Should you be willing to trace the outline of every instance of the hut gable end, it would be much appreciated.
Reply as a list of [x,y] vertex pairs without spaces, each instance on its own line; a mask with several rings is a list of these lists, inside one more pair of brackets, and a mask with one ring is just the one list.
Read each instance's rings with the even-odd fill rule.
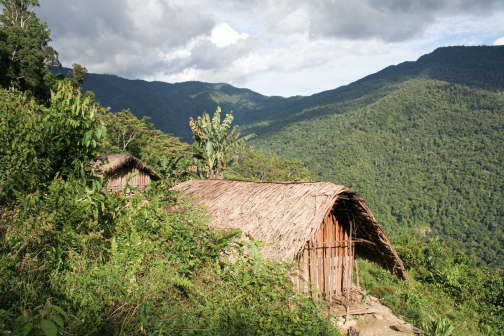
[[[104,157],[101,163],[97,163],[97,169],[102,172],[107,181],[107,187],[113,192],[117,192],[121,191],[126,187],[126,183],[134,187],[141,188],[145,187],[151,180],[160,180],[161,176],[139,159],[126,154],[111,154]],[[135,173],[137,174],[131,178],[128,183],[128,179]]]

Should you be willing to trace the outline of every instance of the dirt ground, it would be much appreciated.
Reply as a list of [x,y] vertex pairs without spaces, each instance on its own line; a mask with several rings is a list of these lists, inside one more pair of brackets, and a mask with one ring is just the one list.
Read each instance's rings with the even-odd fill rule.
[[350,320],[346,324],[342,318],[340,318],[338,325],[343,333],[346,336],[350,328],[360,332],[360,336],[402,336],[419,334],[419,330],[393,314],[389,308],[380,304],[377,298],[372,298],[371,302],[367,304],[367,308],[362,307],[355,312],[362,312],[362,314],[351,315]]

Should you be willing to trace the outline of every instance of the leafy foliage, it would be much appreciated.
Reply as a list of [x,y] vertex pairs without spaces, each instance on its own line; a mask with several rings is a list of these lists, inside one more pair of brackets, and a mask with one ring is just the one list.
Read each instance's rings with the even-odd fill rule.
[[48,46],[50,39],[50,32],[46,24],[40,22],[33,12],[33,7],[39,6],[39,2],[35,0],[1,0],[0,3],[3,8],[0,20],[0,87],[5,88],[12,86],[23,91],[29,90],[36,97],[44,100],[48,98],[50,89],[56,80],[49,70],[49,66],[61,66],[58,58],[58,54],[52,47]]
[[90,168],[89,161],[93,160],[106,133],[104,125],[95,118],[97,110],[87,98],[83,98],[80,92],[74,90],[68,83],[60,83],[58,91],[52,92],[50,101],[51,107],[47,108],[26,97],[26,95],[13,90],[0,90],[0,140],[4,144],[0,149],[0,201],[10,197],[17,191],[31,192],[50,183],[55,176],[85,178],[90,175]]
[[220,107],[218,107],[211,121],[210,116],[205,112],[195,122],[191,116],[189,124],[194,135],[195,143],[194,141],[193,148],[196,153],[195,158],[200,171],[208,178],[218,178],[222,179],[224,176],[224,170],[226,167],[226,154],[232,149],[243,144],[256,135],[252,134],[239,138],[238,126],[236,124],[231,130],[231,125],[234,119],[231,113],[226,115],[225,119],[221,122],[220,114],[221,112]]
[[[0,326],[2,332],[27,335],[55,335],[59,333],[83,335],[119,335],[130,334],[189,335],[293,334],[314,335],[338,335],[337,331],[321,313],[324,305],[296,293],[288,274],[291,265],[268,262],[262,259],[256,245],[249,245],[249,254],[244,254],[242,248],[232,240],[242,233],[238,230],[221,232],[210,229],[203,209],[190,206],[182,196],[169,191],[172,181],[164,180],[128,199],[122,194],[110,195],[99,178],[94,176],[90,161],[106,141],[103,123],[98,117],[100,110],[64,81],[52,96],[51,106],[45,107],[15,91],[3,91],[2,115],[8,126],[14,121],[36,119],[36,123],[22,123],[2,134],[10,156],[2,156],[0,168],[8,178],[1,181],[3,196],[0,205]],[[36,182],[17,185],[11,182],[19,172]],[[22,166],[43,158],[44,166],[34,165],[30,171]],[[236,263],[229,263],[225,253],[235,254]],[[19,155],[20,150],[28,151],[26,155]]]
[[69,73],[68,75],[73,87],[76,89],[80,89],[86,78],[88,73],[88,70],[84,67],[79,64],[75,63],[74,65],[73,63],[73,68]]
[[48,336],[55,336],[64,330],[64,318],[68,317],[65,311],[61,307],[54,305],[48,300],[44,305],[34,309],[35,313],[31,313],[26,316],[24,315],[20,316],[15,319],[12,332],[10,335],[17,336],[43,335]]
[[187,179],[190,175],[187,168],[190,163],[192,155],[189,149],[189,145],[181,142],[176,138],[159,130],[154,129],[153,125],[148,122],[148,118],[137,119],[128,109],[124,111],[115,113],[107,111],[99,116],[106,126],[108,131],[106,144],[102,151],[106,153],[126,153],[139,158],[148,165],[163,176],[168,177],[175,182]]
[[429,317],[430,321],[422,325],[422,328],[427,335],[438,336],[451,336],[454,331],[455,327],[448,318],[434,314],[433,313],[434,317]]
[[267,148],[275,152],[283,158],[297,157],[307,163],[309,169],[316,173],[317,178],[349,186],[361,194],[379,221],[389,233],[405,227],[413,229],[426,227],[435,233],[445,235],[460,246],[479,265],[503,266],[503,259],[499,257],[504,251],[504,231],[500,223],[503,219],[504,213],[501,200],[504,196],[501,186],[504,182],[502,169],[504,141],[504,102],[502,94],[476,90],[454,84],[422,79],[415,79],[401,84],[382,98],[371,104],[343,114],[334,114],[293,123],[266,137],[259,138],[254,145],[263,150]]
[[397,314],[405,317],[412,323],[420,327],[429,335],[500,335],[503,328],[504,314],[504,285],[502,271],[477,268],[457,247],[450,247],[437,237],[428,238],[418,237],[410,233],[405,233],[393,238],[392,242],[406,266],[410,280],[403,282],[396,279],[378,266],[359,259],[361,284]]
[[235,179],[243,179],[257,181],[311,181],[313,173],[307,169],[305,164],[300,159],[284,160],[273,154],[265,154],[251,147],[241,146],[237,146],[231,153],[232,162],[228,167],[226,174],[226,178]]
[[105,150],[108,152],[124,152],[128,150],[132,147],[137,147],[131,151],[138,151],[138,145],[136,146],[135,140],[141,136],[149,132],[154,126],[148,122],[149,118],[145,117],[140,120],[135,117],[129,110],[115,113],[106,113],[103,118],[105,123],[107,124],[108,131],[109,147]]

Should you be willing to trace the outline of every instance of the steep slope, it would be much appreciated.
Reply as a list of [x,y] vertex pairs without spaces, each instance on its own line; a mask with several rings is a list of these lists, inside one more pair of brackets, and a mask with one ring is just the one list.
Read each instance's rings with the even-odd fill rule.
[[379,219],[389,231],[414,227],[427,227],[461,245],[479,265],[503,266],[504,240],[503,172],[504,122],[503,96],[504,86],[504,46],[492,47],[452,47],[440,48],[414,62],[406,62],[383,70],[344,87],[328,91],[302,99],[294,109],[280,112],[268,120],[245,126],[243,131],[258,133],[254,145],[263,150],[272,150],[284,158],[296,157],[308,163],[309,168],[317,173],[321,179],[352,186],[367,200]]
[[[504,46],[493,47],[449,47],[436,49],[433,53],[423,56],[415,62],[405,62],[385,69],[346,86],[316,94],[309,97],[267,97],[247,89],[240,89],[227,84],[214,84],[193,81],[173,84],[160,82],[149,82],[141,80],[129,80],[112,75],[89,74],[82,89],[94,91],[98,101],[104,106],[110,107],[112,111],[118,111],[128,108],[138,117],[148,116],[158,129],[190,141],[192,136],[186,120],[191,116],[201,115],[203,111],[213,112],[219,104],[225,113],[234,110],[235,123],[241,125],[250,124],[249,131],[261,135],[273,132],[290,123],[327,114],[342,113],[368,104],[385,95],[406,80],[420,76],[491,90],[504,90]],[[53,69],[66,75],[70,69]]]
[[[294,104],[303,97],[284,98],[280,97],[267,97],[247,89],[240,89],[227,84],[216,84],[193,81],[173,84],[161,82],[149,82],[141,80],[130,80],[112,75],[89,74],[83,85],[83,91],[91,90],[96,94],[96,98],[103,106],[110,107],[113,112],[117,112],[129,108],[133,114],[139,118],[146,116],[151,117],[151,122],[161,131],[180,137],[185,141],[191,142],[192,134],[188,125],[189,116],[195,117],[200,115],[205,111],[213,113],[217,106],[221,107],[224,113],[234,112],[236,124],[252,123],[272,116],[279,111],[279,107],[284,108]],[[66,68],[52,70],[67,75],[70,69]]]
[[491,91],[504,91],[504,46],[483,47],[443,47],[421,57],[416,62],[405,62],[395,66],[390,66],[374,74],[365,77],[351,84],[303,98],[294,105],[286,108],[281,107],[278,112],[257,124],[248,125],[247,130],[261,136],[276,131],[282,127],[291,123],[331,114],[348,112],[367,105],[385,96],[396,89],[404,82],[414,78],[429,78]]
[[389,232],[412,227],[427,227],[459,243],[481,265],[503,266],[504,242],[503,222],[504,218],[504,167],[504,95],[500,92],[491,92],[425,78],[415,78],[388,87],[395,88],[373,102],[353,109],[349,108],[346,113],[329,113],[288,124],[279,130],[262,136],[253,143],[260,148],[273,150],[283,157],[296,157],[308,163],[309,168],[319,174],[320,179],[351,186],[364,197],[379,220]]

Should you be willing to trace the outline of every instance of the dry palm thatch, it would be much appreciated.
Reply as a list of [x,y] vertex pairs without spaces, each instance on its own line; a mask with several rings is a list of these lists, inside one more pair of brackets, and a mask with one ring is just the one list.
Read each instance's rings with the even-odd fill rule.
[[148,174],[152,180],[160,180],[163,178],[161,176],[139,159],[127,154],[109,154],[104,157],[102,164],[98,165],[98,169],[100,170],[108,176],[112,176],[120,171],[125,169],[130,171],[135,168],[140,171]]
[[212,219],[212,225],[219,228],[239,228],[252,239],[272,243],[262,249],[264,256],[269,259],[290,261],[295,260],[303,250],[305,245],[318,231],[331,211],[342,213],[354,222],[354,237],[359,243],[356,247],[356,254],[377,263],[402,279],[408,279],[403,263],[382,229],[361,198],[349,188],[325,182],[315,183],[293,183],[257,182],[230,180],[191,180],[178,185],[172,189],[195,197],[193,202],[205,204]]

